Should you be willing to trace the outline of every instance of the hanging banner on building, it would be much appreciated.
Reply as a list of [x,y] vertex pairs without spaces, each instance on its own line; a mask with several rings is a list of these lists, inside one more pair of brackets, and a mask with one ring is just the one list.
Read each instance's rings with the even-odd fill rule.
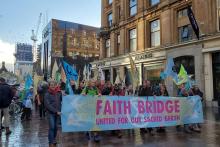
[[61,117],[62,123],[62,131],[65,132],[93,131],[116,130],[121,129],[146,128],[149,127],[174,126],[184,124],[199,123],[203,123],[203,114],[201,101],[199,96],[185,97],[152,97],[139,97],[125,96],[121,97],[115,96],[104,96],[98,97],[76,95],[72,96],[63,96],[62,109],[62,113]]
[[199,40],[200,36],[200,30],[197,22],[193,12],[190,5],[187,7],[187,12],[189,20],[195,33],[198,40]]

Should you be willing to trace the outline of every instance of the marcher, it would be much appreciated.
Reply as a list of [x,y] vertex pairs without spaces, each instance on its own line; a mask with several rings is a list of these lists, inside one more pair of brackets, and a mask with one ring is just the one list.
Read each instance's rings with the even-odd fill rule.
[[[3,127],[5,127],[6,131],[6,135],[12,134],[11,133],[11,132],[9,128],[9,106],[11,103],[12,99],[14,95],[13,91],[12,90],[8,84],[6,84],[5,79],[1,77],[0,78],[0,112],[3,112],[4,113],[3,122]],[[0,136],[2,132],[3,131],[0,131]],[[0,117],[1,119],[1,114],[3,113],[0,113]]]
[[104,86],[104,88],[102,90],[102,95],[111,95],[112,91],[113,91],[113,87],[110,81],[108,81]]
[[76,94],[81,94],[84,88],[84,82],[80,82],[79,86],[76,90]]
[[[116,96],[125,96],[125,91],[121,84],[115,84],[115,85],[111,94],[111,95]],[[121,138],[123,134],[122,135],[122,130],[117,130],[115,131],[119,139],[120,138]]]
[[[159,84],[159,87],[158,96],[169,96],[165,85],[163,84]],[[165,127],[161,127],[157,128],[157,130],[158,133],[162,133],[166,132],[166,131]]]
[[[140,87],[139,91],[138,96],[153,96],[153,91],[152,90],[150,81],[146,80],[144,80],[143,84],[144,85]],[[147,129],[149,133],[149,134],[153,136],[154,135],[153,132],[153,128],[147,128]],[[140,129],[141,133],[145,133],[146,131],[146,129],[144,128],[142,128]]]
[[31,119],[31,115],[32,103],[31,99],[33,95],[32,91],[33,89],[33,88],[32,86],[28,91],[27,89],[26,95],[23,101],[23,105],[24,105],[23,111],[21,116],[21,120],[30,120]]
[[[192,89],[192,93],[193,95],[197,95],[200,96],[202,102],[203,100],[203,91],[202,93],[197,85],[193,85]],[[201,126],[200,124],[193,124],[192,127],[192,131],[194,131],[200,133],[201,133],[201,128],[200,130]]]
[[[88,86],[85,87],[82,92],[82,95],[89,95],[89,96],[102,95],[99,93],[99,89],[96,87],[95,82],[94,80],[90,80],[88,83]],[[94,134],[93,139],[95,142],[99,142],[100,141],[100,137],[98,133],[99,132],[93,132]],[[87,132],[87,137],[89,141],[92,137],[92,136],[91,132]]]
[[62,115],[61,114],[61,105],[62,95],[61,91],[59,87],[54,80],[50,80],[49,83],[49,88],[46,94],[45,93],[44,104],[46,109],[48,113],[49,129],[48,133],[49,147],[53,147],[56,146],[57,142],[56,143],[57,130],[58,116]]
[[45,83],[41,83],[38,87],[37,92],[37,101],[39,109],[40,120],[41,119],[44,117],[45,117],[45,113],[44,98],[46,93],[48,89],[48,86],[46,82],[43,82]]
[[[185,87],[185,86],[184,82],[183,84],[181,84],[178,90],[178,96],[183,97],[188,97],[189,95],[189,94]],[[189,134],[193,133],[192,132],[190,129],[191,126],[188,124],[184,124],[184,132]],[[179,125],[177,126],[176,127],[177,131],[180,132],[181,130],[181,126]]]

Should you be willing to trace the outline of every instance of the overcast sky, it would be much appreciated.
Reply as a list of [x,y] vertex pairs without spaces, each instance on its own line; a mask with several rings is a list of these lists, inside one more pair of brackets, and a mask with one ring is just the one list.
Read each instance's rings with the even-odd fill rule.
[[93,26],[100,27],[101,21],[101,0],[0,0],[0,62],[5,61],[8,63],[14,63],[14,58],[13,56],[15,44],[17,42],[28,43],[32,44],[32,41],[30,40],[31,34],[31,30],[36,28],[38,20],[40,13],[42,13],[42,19],[39,31],[38,38],[40,38],[42,29],[47,23],[51,18],[74,22]]

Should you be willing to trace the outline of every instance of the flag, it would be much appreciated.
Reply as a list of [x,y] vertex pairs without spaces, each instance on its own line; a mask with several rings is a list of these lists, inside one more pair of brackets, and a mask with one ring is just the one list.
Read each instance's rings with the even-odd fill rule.
[[33,82],[32,78],[30,74],[28,74],[25,79],[25,90],[31,89],[29,88],[32,86]]
[[70,95],[74,95],[74,93],[71,86],[70,81],[71,80],[66,79],[66,85],[65,89],[66,93]]
[[114,84],[120,84],[121,83],[119,75],[118,76],[117,74],[116,79]]
[[101,83],[103,86],[105,82],[105,78],[102,68],[101,70],[101,66],[98,67],[99,69],[98,68],[99,74],[98,78],[99,77],[101,81]]
[[58,71],[56,71],[55,77],[55,81],[58,83],[60,83],[61,77],[61,73]]
[[133,88],[136,88],[139,84],[139,77],[137,76],[139,76],[137,68],[134,61],[129,53],[130,64],[131,68],[131,75]]
[[69,80],[73,79],[71,80],[77,81],[78,77],[78,74],[74,68],[66,62],[65,61],[61,61],[63,62],[63,68],[65,72],[66,76],[67,79]]
[[58,65],[56,60],[55,60],[52,71],[52,78],[55,79],[56,78],[56,74],[58,70]]
[[85,64],[83,72],[83,80],[85,80],[86,82],[87,76],[87,66]]
[[64,70],[62,66],[61,67],[61,78],[62,82],[65,82],[66,80],[66,75]]
[[126,83],[125,85],[126,76],[127,75],[125,75],[122,82],[122,87],[125,87]]
[[91,72],[92,65],[90,64],[88,64],[87,67],[87,80],[89,81],[90,80]]
[[180,85],[184,83],[187,83],[188,79],[188,75],[183,65],[181,64],[180,70],[178,76],[178,80],[173,82],[177,85]]
[[37,92],[37,90],[38,84],[41,83],[39,82],[43,80],[43,76],[40,76],[36,74],[38,73],[34,73],[34,93],[36,96]]
[[177,73],[173,71],[173,67],[175,66],[173,59],[174,58],[168,58],[167,64],[165,69],[163,73],[162,71],[160,75],[161,79],[166,79],[168,77],[172,77],[172,78],[176,83],[178,81],[178,77]]
[[183,65],[181,64],[180,70],[178,76],[178,77],[181,81],[185,81],[186,82],[188,78],[187,72],[186,71]]
[[76,89],[78,89],[80,82],[80,76],[81,78],[80,74],[80,70],[79,69],[78,75],[78,79],[75,86],[76,86]]
[[196,35],[198,40],[199,40],[200,34],[200,30],[196,20],[193,12],[190,5],[187,7],[187,12],[189,20],[194,31]]

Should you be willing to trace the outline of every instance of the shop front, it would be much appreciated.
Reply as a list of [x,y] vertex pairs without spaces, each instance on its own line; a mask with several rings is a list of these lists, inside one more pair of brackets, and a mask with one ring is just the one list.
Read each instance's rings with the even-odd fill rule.
[[[142,81],[146,79],[150,80],[152,83],[156,83],[160,81],[160,73],[164,68],[166,58],[165,57],[165,53],[164,49],[159,51],[149,51],[132,53],[130,54],[136,65],[138,71],[139,77],[139,84],[142,84]],[[124,55],[122,56],[109,58],[97,61],[91,63],[92,65],[92,69],[94,73],[98,74],[97,70],[100,65],[104,72],[106,72],[106,70],[110,71],[104,76],[106,76],[105,81],[110,80],[114,84],[118,75],[121,81],[125,81],[126,85],[128,85],[132,83],[131,72],[131,68],[130,64],[129,55]]]

